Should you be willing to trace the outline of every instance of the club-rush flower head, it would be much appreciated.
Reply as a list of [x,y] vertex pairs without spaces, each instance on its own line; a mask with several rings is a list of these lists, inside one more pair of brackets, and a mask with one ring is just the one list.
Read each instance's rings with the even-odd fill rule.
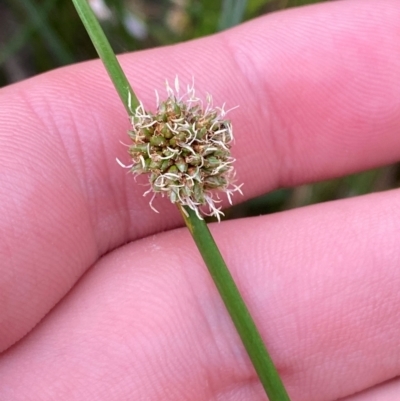
[[218,205],[221,201],[217,192],[225,192],[230,203],[232,194],[237,191],[241,193],[241,185],[234,185],[235,172],[232,164],[235,160],[231,156],[230,150],[233,138],[231,121],[225,119],[227,112],[223,107],[213,107],[212,97],[208,94],[205,103],[195,95],[194,85],[188,85],[184,95],[180,94],[178,77],[173,89],[166,83],[168,98],[160,103],[157,91],[157,111],[153,113],[145,110],[141,102],[130,117],[132,128],[128,133],[133,142],[128,151],[133,162],[127,166],[134,175],[145,173],[149,175],[150,188],[144,195],[153,194],[149,205],[157,212],[151,204],[157,194],[168,197],[172,203],[178,203],[195,211],[199,219],[204,215],[215,216],[219,220],[223,214]]

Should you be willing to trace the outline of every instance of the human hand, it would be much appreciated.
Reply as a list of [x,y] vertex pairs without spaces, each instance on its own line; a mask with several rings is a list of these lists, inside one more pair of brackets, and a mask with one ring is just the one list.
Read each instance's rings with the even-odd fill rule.
[[[141,187],[115,163],[115,157],[127,161],[126,150],[118,141],[127,142],[128,119],[101,64],[97,61],[61,69],[0,90],[0,208],[1,212],[0,347],[0,399],[5,401],[156,400],[264,400],[265,396],[213,284],[186,229],[182,229],[178,211],[164,199],[154,201],[161,213],[157,215],[149,208]],[[373,1],[349,0],[273,14],[221,34],[190,43],[122,56],[121,61],[139,97],[150,107],[154,104],[154,89],[179,74],[181,82],[190,82],[193,75],[198,93],[211,92],[217,104],[240,105],[231,115],[237,140],[232,153],[237,159],[238,182],[245,182],[245,196],[252,197],[282,186],[291,186],[330,178],[394,162],[400,158],[400,43],[400,11],[397,1]],[[399,251],[399,190],[395,190],[261,217],[224,222],[211,228],[272,355],[293,401],[393,401],[399,399],[400,380],[375,386],[400,374]],[[359,396],[344,398],[361,390]]]

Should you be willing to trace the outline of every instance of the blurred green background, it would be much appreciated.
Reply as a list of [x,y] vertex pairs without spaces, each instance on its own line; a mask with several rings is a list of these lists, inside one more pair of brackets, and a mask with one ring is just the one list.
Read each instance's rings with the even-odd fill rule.
[[[330,0],[165,0],[90,0],[91,4],[101,22],[106,33],[114,49],[117,53],[175,43],[210,34],[231,27],[241,22],[271,12],[291,7]],[[97,57],[95,52],[70,0],[0,0],[0,85],[3,86],[60,66]],[[281,189],[238,205],[227,211],[228,218],[265,214],[315,203],[354,196],[400,186],[400,169],[399,164],[325,182],[288,189]]]

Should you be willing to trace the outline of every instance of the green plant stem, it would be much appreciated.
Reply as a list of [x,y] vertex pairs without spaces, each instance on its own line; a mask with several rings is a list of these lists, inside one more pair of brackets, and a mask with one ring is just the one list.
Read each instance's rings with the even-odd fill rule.
[[213,280],[250,358],[260,380],[268,396],[270,401],[290,401],[289,397],[258,330],[248,310],[213,238],[205,221],[198,218],[193,210],[187,207],[180,206],[181,213],[190,232],[199,250]]
[[[191,209],[178,206],[213,279],[231,317],[270,401],[290,401],[279,375],[266,349],[262,339],[232,277],[204,220],[200,220]],[[139,103],[102,30],[86,0],[72,0],[90,36],[92,41],[114,84],[129,115],[133,102]]]
[[72,0],[73,3],[91,39],[97,52],[105,67],[120,97],[123,104],[129,115],[131,115],[133,110],[139,105],[139,102],[111,47],[111,46],[90,6],[86,0]]

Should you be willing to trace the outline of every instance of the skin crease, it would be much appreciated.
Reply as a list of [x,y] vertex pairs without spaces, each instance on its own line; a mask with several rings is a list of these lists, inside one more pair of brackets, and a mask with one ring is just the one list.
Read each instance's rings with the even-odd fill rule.
[[[0,90],[0,212],[0,306],[0,398],[5,401],[90,400],[262,400],[266,399],[222,304],[186,229],[175,229],[183,224],[174,206],[161,198],[153,203],[162,213],[155,214],[142,196],[144,189],[117,165],[115,158],[128,162],[126,150],[118,141],[127,142],[128,119],[100,62],[96,61],[60,69]],[[241,106],[231,113],[236,141],[233,151],[237,160],[238,182],[244,182],[245,199],[282,186],[296,185],[343,175],[394,162],[400,159],[400,42],[400,10],[397,0],[346,0],[272,14],[215,36],[175,46],[122,56],[121,61],[136,92],[148,107],[154,107],[154,88],[162,92],[165,77],[172,81],[177,73],[183,83],[194,79],[200,95],[212,92],[216,105]],[[400,192],[393,191],[322,204],[263,217],[243,219],[210,227],[259,327],[293,401],[395,401],[400,395],[400,356],[399,267]]]

